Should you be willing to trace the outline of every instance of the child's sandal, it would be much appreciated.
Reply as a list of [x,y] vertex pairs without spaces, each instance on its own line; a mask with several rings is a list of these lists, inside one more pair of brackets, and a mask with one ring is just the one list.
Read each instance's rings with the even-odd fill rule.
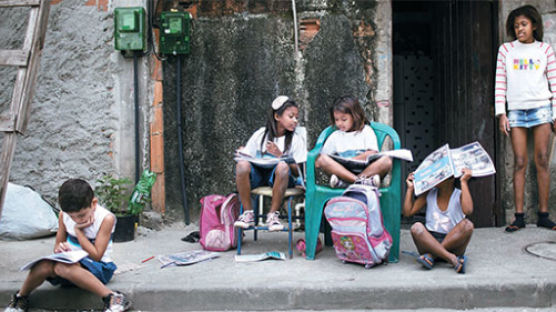
[[454,267],[454,269],[457,273],[461,274],[465,274],[466,268],[467,257],[465,256],[459,256],[461,257],[457,257],[457,263]]
[[539,212],[538,213],[538,217],[537,226],[547,228],[552,230],[556,230],[556,223],[555,223],[549,219],[548,215],[550,215],[546,212],[543,213]]
[[511,233],[520,230],[521,228],[525,228],[526,226],[524,219],[524,213],[515,213],[515,220],[508,226],[505,229],[506,232]]
[[429,270],[431,270],[434,266],[434,259],[430,253],[426,253],[416,258],[416,261],[420,263],[424,267]]

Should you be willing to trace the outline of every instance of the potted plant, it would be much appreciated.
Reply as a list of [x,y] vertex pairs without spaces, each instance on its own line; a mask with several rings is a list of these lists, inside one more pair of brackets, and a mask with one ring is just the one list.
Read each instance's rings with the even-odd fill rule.
[[110,175],[107,175],[96,181],[100,184],[96,187],[95,192],[100,204],[116,215],[117,221],[115,231],[113,235],[113,242],[122,242],[129,241],[134,239],[139,212],[131,213],[128,208],[129,199],[131,194],[132,181],[127,178],[116,178]]
[[139,216],[142,212],[145,206],[150,200],[150,195],[151,189],[156,179],[156,174],[146,169],[142,174],[138,182],[132,190],[132,181],[127,178],[116,178],[108,175],[96,181],[100,184],[96,189],[96,194],[101,204],[115,214],[117,219],[116,227],[113,238],[113,242],[123,242],[133,240],[139,220]]

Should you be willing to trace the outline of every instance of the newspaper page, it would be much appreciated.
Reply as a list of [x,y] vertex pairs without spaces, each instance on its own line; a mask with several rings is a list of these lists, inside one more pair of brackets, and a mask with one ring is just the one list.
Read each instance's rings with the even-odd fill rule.
[[20,268],[20,271],[28,270],[34,265],[39,262],[43,260],[48,260],[65,263],[69,264],[78,262],[89,255],[85,250],[75,250],[71,251],[56,253],[36,259],[26,264]]
[[462,174],[462,169],[469,168],[472,172],[472,177],[481,177],[490,175],[496,173],[495,167],[489,155],[480,144],[479,142],[474,142],[452,150],[451,151],[451,155],[454,166],[454,177],[459,178]]
[[204,250],[191,250],[187,251],[168,255],[160,255],[156,258],[162,263],[161,269],[168,266],[181,265],[188,265],[199,262],[209,260],[220,256],[217,252],[212,252]]
[[496,173],[494,165],[489,155],[479,142],[474,142],[458,148],[452,149],[446,144],[427,156],[415,171],[414,180],[414,185],[415,195],[417,196],[431,189],[443,181],[452,176],[459,178],[462,174],[462,169],[467,168],[471,170],[473,177],[482,177]]
[[281,161],[284,161],[289,164],[296,163],[292,156],[282,157],[275,157],[271,155],[267,154],[262,155],[261,156],[259,152],[256,158],[248,154],[244,153],[240,151],[236,151],[234,158],[235,161],[246,160],[255,165],[264,168],[271,168],[275,166]]
[[238,262],[253,262],[266,260],[270,259],[283,260],[287,259],[284,253],[276,251],[269,251],[271,252],[260,253],[262,254],[242,255],[235,255],[235,261]]
[[411,151],[407,149],[397,149],[395,150],[384,151],[369,155],[366,159],[362,160],[352,158],[348,157],[344,157],[337,154],[330,154],[329,156],[346,168],[355,172],[360,172],[364,170],[368,165],[379,158],[383,156],[387,156],[404,160],[409,161],[413,161],[413,156]]
[[428,155],[418,167],[415,172],[414,177],[414,187],[415,195],[417,196],[431,189],[438,184],[452,176],[453,176],[453,166],[450,155],[450,150],[448,144],[446,144]]

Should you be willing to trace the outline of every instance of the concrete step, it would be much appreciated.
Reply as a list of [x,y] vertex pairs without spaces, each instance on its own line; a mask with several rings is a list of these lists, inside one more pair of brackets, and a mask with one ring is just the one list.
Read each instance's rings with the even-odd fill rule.
[[[505,307],[549,308],[556,306],[556,262],[551,260],[553,244],[539,244],[528,249],[546,258],[535,256],[523,250],[526,245],[547,241],[556,241],[556,233],[532,226],[512,234],[505,234],[501,228],[476,229],[467,252],[469,259],[467,274],[457,274],[445,263],[439,263],[430,271],[424,269],[410,257],[401,254],[399,263],[378,266],[368,270],[357,264],[344,264],[336,258],[332,248],[325,248],[314,261],[308,261],[296,254],[292,260],[237,263],[233,259],[235,251],[224,252],[216,259],[188,266],[160,268],[158,260],[140,261],[153,255],[166,254],[201,248],[196,244],[185,243],[179,239],[196,228],[177,225],[160,231],[145,233],[132,242],[114,244],[115,257],[120,269],[108,286],[128,294],[133,302],[134,310],[149,311],[226,310],[282,310],[415,309],[419,308],[458,309]],[[1,262],[0,301],[7,303],[11,294],[20,287],[26,273],[16,271],[19,266],[39,255],[46,254],[52,249],[53,238],[21,242],[0,242],[6,261]],[[30,296],[32,307],[50,310],[85,309],[102,307],[100,299],[76,288],[60,289],[44,284]],[[287,251],[287,233],[263,233],[255,243],[250,235],[244,241],[244,254],[253,254],[272,250]],[[415,250],[409,232],[402,231],[401,250]],[[303,233],[295,233],[295,239],[303,237]]]

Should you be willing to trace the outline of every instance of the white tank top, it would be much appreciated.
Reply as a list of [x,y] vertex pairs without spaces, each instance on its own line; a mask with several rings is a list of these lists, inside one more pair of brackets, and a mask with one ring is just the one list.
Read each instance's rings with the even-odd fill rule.
[[[113,214],[103,207],[97,204],[94,214],[94,223],[88,227],[83,230],[84,234],[93,245],[100,228],[103,221],[105,217]],[[63,213],[63,222],[66,228],[66,231],[68,235],[67,240],[73,250],[78,250],[83,249],[79,243],[77,239],[74,227],[75,227],[76,223],[67,213]],[[111,236],[106,249],[101,259],[102,262],[111,262],[113,261],[111,257],[112,251],[112,238]],[[110,233],[114,233],[116,222],[114,222],[114,225]]]
[[461,190],[457,188],[454,189],[449,200],[447,209],[444,211],[440,210],[437,203],[437,197],[438,189],[436,188],[432,188],[427,195],[426,222],[426,228],[430,231],[432,231],[446,234],[454,228],[459,222],[465,218],[465,215],[462,210],[460,200]]

